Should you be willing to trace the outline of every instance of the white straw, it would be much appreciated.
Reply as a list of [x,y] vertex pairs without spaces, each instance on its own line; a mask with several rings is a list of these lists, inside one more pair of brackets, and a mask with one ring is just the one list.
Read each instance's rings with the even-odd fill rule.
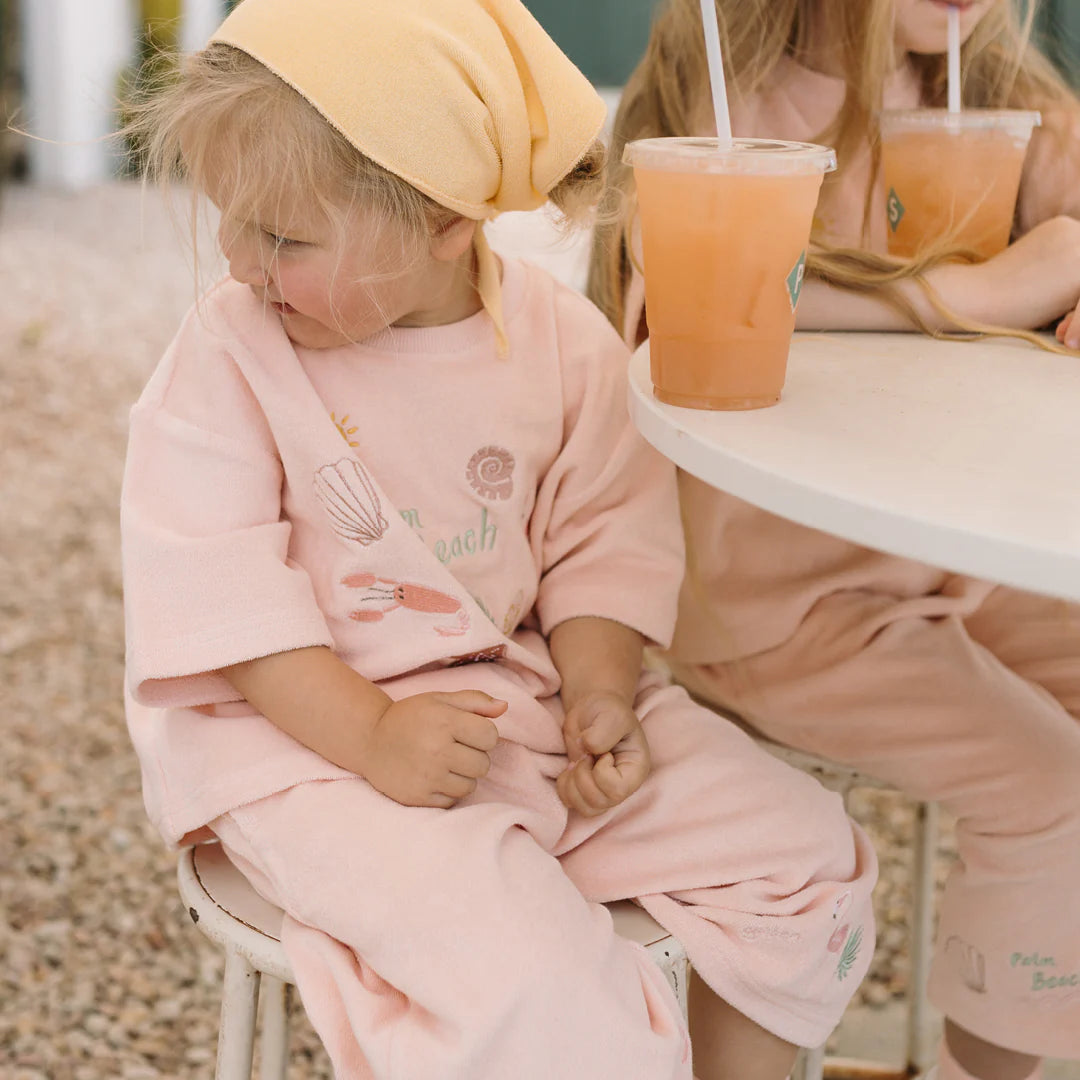
[[726,148],[732,146],[732,135],[718,23],[714,0],[701,0],[704,34],[718,140],[720,146]]
[[948,112],[953,113],[959,113],[961,109],[960,35],[959,19],[960,13],[958,7],[951,5],[947,9],[948,21]]

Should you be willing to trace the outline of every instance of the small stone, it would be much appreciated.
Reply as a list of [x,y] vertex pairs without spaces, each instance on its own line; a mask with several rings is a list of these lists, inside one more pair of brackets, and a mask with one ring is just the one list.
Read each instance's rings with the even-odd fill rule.
[[85,1029],[89,1034],[97,1036],[102,1036],[108,1031],[110,1024],[109,1020],[103,1015],[99,1013],[90,1013],[84,1019],[83,1024]]

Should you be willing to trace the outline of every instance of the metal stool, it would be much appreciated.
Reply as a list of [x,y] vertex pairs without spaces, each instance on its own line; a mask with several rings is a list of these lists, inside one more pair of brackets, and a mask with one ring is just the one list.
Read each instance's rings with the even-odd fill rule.
[[[260,897],[226,856],[219,844],[213,843],[183,850],[178,867],[179,891],[193,921],[208,938],[224,950],[226,956],[216,1070],[216,1080],[251,1080],[256,1021],[261,983],[263,1008],[261,1031],[261,1080],[285,1080],[287,1061],[287,1007],[293,976],[279,939],[283,911]],[[645,947],[674,990],[685,1018],[687,1006],[687,958],[683,946],[634,903],[623,901],[607,905],[618,934]]]
[[[925,996],[934,932],[934,863],[937,844],[938,808],[936,803],[916,802],[916,822],[912,858],[912,883],[913,903],[910,921],[911,982],[907,1002],[906,1062],[899,1069],[877,1062],[826,1057],[824,1046],[804,1051],[793,1074],[795,1080],[822,1080],[823,1076],[871,1078],[875,1080],[907,1080],[932,1065],[933,1049],[930,1045],[931,1018]],[[852,789],[858,787],[895,790],[889,785],[847,766],[773,742],[752,729],[745,728],[762,747],[794,767],[815,777],[825,787],[840,794],[846,802]]]

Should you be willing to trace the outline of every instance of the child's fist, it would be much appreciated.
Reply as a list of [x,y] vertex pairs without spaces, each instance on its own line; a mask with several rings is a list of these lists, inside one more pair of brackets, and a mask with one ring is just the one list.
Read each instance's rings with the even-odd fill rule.
[[566,747],[570,763],[557,780],[557,790],[564,805],[587,817],[597,816],[622,802],[641,786],[652,768],[647,739],[631,706],[616,694],[600,693],[579,700],[566,714],[563,730]]

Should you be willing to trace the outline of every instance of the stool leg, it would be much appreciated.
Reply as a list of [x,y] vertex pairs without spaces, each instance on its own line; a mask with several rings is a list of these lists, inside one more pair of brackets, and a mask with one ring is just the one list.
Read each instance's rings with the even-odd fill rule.
[[647,951],[653,963],[657,966],[675,994],[684,1020],[688,1018],[688,987],[690,967],[684,947],[675,939],[669,937],[647,946]]
[[931,1017],[926,998],[926,989],[932,952],[934,925],[935,866],[938,824],[938,808],[936,803],[918,803],[912,873],[913,907],[911,935],[911,965],[908,1007],[908,1043],[907,1052],[909,1073],[914,1074],[927,1068],[931,1063],[929,1042]]
[[263,974],[260,998],[262,1009],[260,1047],[260,1080],[285,1080],[288,1060],[288,1009],[291,986],[275,977]]
[[228,951],[226,957],[215,1080],[251,1080],[255,1027],[260,974],[236,951]]
[[801,1050],[791,1075],[793,1080],[822,1080],[824,1074],[825,1052],[825,1045],[814,1048],[806,1048]]

